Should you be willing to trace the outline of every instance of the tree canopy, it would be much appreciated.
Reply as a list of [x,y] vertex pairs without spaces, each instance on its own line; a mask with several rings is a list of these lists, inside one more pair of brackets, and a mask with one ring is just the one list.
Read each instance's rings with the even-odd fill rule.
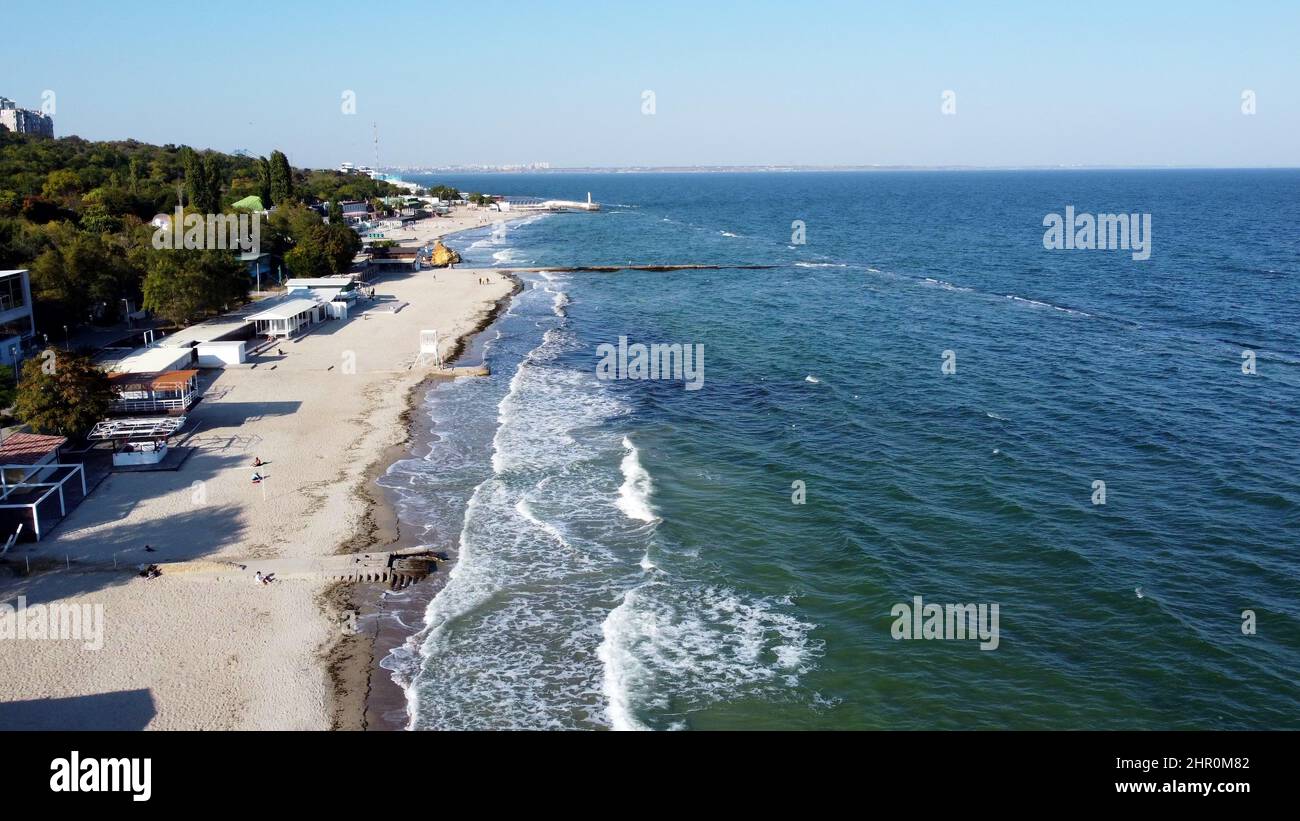
[[27,360],[22,367],[22,379],[18,387],[15,408],[18,419],[30,425],[34,432],[70,436],[82,435],[104,416],[110,405],[112,394],[107,375],[92,363],[89,357],[77,353],[47,351],[46,355]]
[[[174,145],[157,146],[133,141],[93,142],[76,137],[52,139],[0,130],[0,268],[30,268],[37,330],[120,320],[126,304],[164,306],[168,319],[195,318],[241,297],[222,269],[235,270],[206,256],[200,261],[183,256],[169,262],[158,259],[149,244],[154,229],[147,223],[158,213],[171,215],[179,203],[202,214],[229,213],[232,203],[254,194],[266,205],[292,214],[278,234],[264,223],[263,249],[282,259],[299,244],[298,267],[304,270],[346,270],[354,253],[355,232],[319,231],[320,217],[303,206],[324,202],[376,198],[400,193],[395,186],[360,174],[294,169],[282,151],[258,158]],[[237,262],[233,251],[219,252]]]
[[229,307],[248,296],[249,280],[245,266],[232,253],[216,250],[157,250],[150,248],[147,254],[147,272],[143,284],[143,305],[165,319],[181,325]]

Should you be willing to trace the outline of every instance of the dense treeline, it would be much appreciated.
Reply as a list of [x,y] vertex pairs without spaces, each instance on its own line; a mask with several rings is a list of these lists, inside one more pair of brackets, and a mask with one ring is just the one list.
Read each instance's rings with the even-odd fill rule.
[[398,193],[394,186],[365,176],[293,168],[279,150],[264,158],[195,150],[184,146],[156,146],[132,141],[92,142],[76,137],[52,139],[0,131],[0,269],[30,268],[37,328],[55,338],[54,328],[120,321],[128,301],[176,322],[191,321],[244,300],[251,283],[235,250],[156,250],[150,220],[158,213],[172,215],[177,205],[198,214],[232,213],[232,204],[253,195],[273,212],[261,226],[261,247],[296,276],[316,276],[346,270],[361,240],[339,220],[327,225],[310,206],[340,200],[372,200]]

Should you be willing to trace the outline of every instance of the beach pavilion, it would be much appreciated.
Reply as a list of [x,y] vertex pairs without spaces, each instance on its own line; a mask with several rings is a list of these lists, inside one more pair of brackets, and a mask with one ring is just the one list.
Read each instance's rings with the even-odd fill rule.
[[184,413],[198,398],[198,369],[184,369],[153,373],[109,373],[109,380],[114,396],[110,408],[110,413],[126,414],[159,412],[168,413]]
[[300,333],[306,328],[326,318],[329,314],[327,306],[313,299],[305,298],[294,298],[285,300],[264,310],[247,317],[247,321],[253,323],[256,335],[269,337],[291,337]]
[[89,441],[110,443],[113,449],[112,462],[115,467],[147,466],[161,463],[166,459],[169,451],[168,440],[182,428],[187,420],[187,416],[167,416],[169,417],[116,419],[102,421],[96,424],[86,436]]

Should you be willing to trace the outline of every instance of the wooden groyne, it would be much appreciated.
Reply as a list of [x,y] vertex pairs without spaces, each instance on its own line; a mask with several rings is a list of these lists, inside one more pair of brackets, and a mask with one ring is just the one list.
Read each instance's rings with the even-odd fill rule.
[[384,583],[396,590],[403,589],[435,572],[444,557],[426,549],[361,553],[298,559],[200,560],[153,564],[161,575],[183,575],[211,577],[216,580],[255,580],[258,572],[275,580],[312,579],[351,583]]
[[490,375],[490,367],[486,364],[471,366],[450,366],[434,367],[430,369],[430,374],[434,376],[458,377],[465,376],[485,377]]

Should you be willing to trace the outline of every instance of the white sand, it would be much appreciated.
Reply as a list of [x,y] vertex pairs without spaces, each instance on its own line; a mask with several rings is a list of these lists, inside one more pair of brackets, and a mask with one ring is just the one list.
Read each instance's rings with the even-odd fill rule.
[[[362,308],[345,322],[328,322],[260,358],[257,367],[205,372],[206,398],[190,415],[197,449],[179,471],[112,475],[41,545],[20,545],[16,554],[104,562],[116,551],[123,565],[201,558],[307,557],[335,553],[363,523],[365,503],[358,491],[369,465],[406,436],[401,420],[409,390],[425,375],[422,369],[408,369],[417,355],[420,329],[437,329],[447,351],[457,337],[471,330],[513,284],[496,273],[471,270],[405,271],[378,282],[379,304]],[[74,602],[104,605],[104,646],[95,652],[76,641],[0,640],[1,725],[64,727],[86,726],[171,729],[316,729],[328,727],[329,683],[322,659],[341,628],[325,617],[319,602],[325,582],[287,580],[271,585],[176,575],[147,580],[123,574],[76,572],[74,568],[0,580],[0,602]],[[479,213],[462,220],[436,220],[438,234],[478,223]],[[267,460],[261,487],[250,483],[254,456]],[[110,693],[115,696],[64,704],[47,700]],[[386,306],[409,302],[398,314]],[[486,272],[492,284],[477,284]]]
[[454,207],[449,215],[442,217],[433,217],[419,221],[405,228],[388,229],[384,230],[384,239],[394,241],[405,247],[419,247],[437,238],[452,233],[505,221],[524,219],[532,214],[525,212],[499,212],[491,209],[466,206]]

